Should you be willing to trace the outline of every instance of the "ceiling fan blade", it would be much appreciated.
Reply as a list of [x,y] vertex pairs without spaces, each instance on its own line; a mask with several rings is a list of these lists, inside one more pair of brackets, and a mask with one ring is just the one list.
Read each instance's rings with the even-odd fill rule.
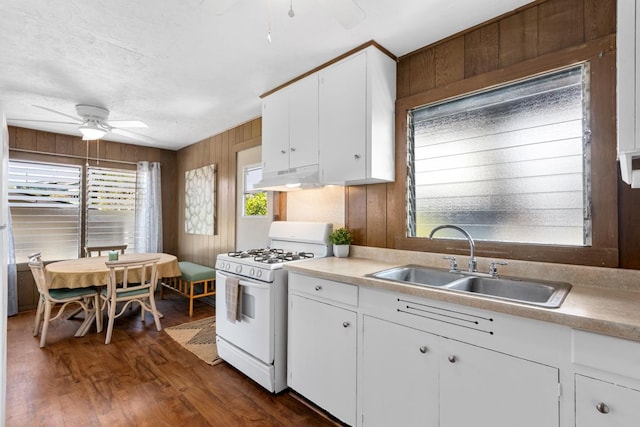
[[52,121],[46,120],[26,119],[12,118],[8,118],[7,121],[10,122],[28,122],[45,123],[64,124],[73,125],[77,125],[80,124],[76,122],[72,122]]
[[335,19],[346,29],[352,29],[366,18],[366,12],[357,4],[355,0],[317,0],[322,6],[326,8]]
[[155,139],[130,131],[118,128],[111,128],[109,131],[113,133],[135,139],[145,142],[150,143],[158,143]]
[[140,121],[134,120],[110,120],[106,122],[109,126],[121,128],[147,128],[148,126],[144,123]]
[[60,115],[67,117],[76,121],[74,124],[81,124],[84,122],[81,118],[57,111],[49,108],[36,105],[33,105],[34,107]]

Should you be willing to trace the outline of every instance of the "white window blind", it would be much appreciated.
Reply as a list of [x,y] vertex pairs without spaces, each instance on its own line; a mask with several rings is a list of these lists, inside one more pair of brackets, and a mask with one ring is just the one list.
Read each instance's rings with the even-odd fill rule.
[[134,252],[136,183],[136,171],[90,167],[87,170],[86,236],[86,246],[102,246],[128,244],[127,252]]
[[[586,64],[448,101],[415,109],[409,113],[408,170],[408,236],[425,238],[436,225],[454,224],[466,228],[475,239],[483,240],[584,246],[591,243],[589,132],[585,125],[588,121],[588,88]],[[455,232],[448,237],[458,238]]]
[[25,263],[29,254],[41,251],[44,260],[54,260],[76,258],[79,253],[80,230],[81,167],[31,162],[9,161],[8,193],[16,251],[16,261]]

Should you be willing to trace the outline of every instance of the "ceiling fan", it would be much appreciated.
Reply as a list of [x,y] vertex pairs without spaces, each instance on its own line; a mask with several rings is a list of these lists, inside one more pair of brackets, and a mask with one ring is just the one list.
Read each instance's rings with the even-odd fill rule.
[[73,120],[72,122],[25,119],[10,119],[12,121],[49,123],[77,125],[83,140],[93,140],[100,139],[108,133],[116,134],[147,142],[154,142],[151,138],[122,128],[144,128],[149,127],[141,121],[121,120],[108,120],[109,110],[102,107],[83,104],[79,104],[75,106],[78,117],[74,116],[56,110],[36,105],[33,106],[68,118]]

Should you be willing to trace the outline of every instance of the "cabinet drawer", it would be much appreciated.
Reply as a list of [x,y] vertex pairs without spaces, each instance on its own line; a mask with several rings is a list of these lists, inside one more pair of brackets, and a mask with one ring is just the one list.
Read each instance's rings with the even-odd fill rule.
[[577,374],[575,378],[576,390],[576,427],[628,427],[637,426],[640,418],[640,408],[637,404],[640,400],[640,391]]
[[634,341],[598,334],[577,330],[573,330],[572,351],[572,359],[573,363],[579,364],[631,378],[640,379],[640,343]]
[[289,288],[291,292],[303,293],[311,296],[354,306],[358,306],[358,287],[353,285],[335,282],[329,280],[311,277],[289,272]]

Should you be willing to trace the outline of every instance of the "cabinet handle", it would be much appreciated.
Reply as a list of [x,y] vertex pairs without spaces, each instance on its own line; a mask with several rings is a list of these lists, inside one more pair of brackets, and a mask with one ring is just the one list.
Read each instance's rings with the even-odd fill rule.
[[350,323],[346,321],[344,322],[342,323],[344,324],[342,324],[344,328],[346,328],[350,326]]
[[421,346],[419,349],[420,352],[424,354],[425,353],[429,350],[428,349],[426,346]]
[[293,147],[291,147],[290,150],[291,152],[295,152],[297,150]]
[[354,154],[354,159],[360,159],[360,155],[358,154]]
[[452,355],[448,356],[448,361],[451,363],[456,363],[457,361],[457,357],[455,355]]
[[316,291],[320,291],[322,289],[321,285],[316,285],[315,288]]
[[286,150],[281,150],[281,152],[280,150],[281,154],[286,154]]
[[610,410],[608,406],[603,402],[601,402],[596,405],[596,407],[597,411],[603,414],[605,414],[609,413]]

